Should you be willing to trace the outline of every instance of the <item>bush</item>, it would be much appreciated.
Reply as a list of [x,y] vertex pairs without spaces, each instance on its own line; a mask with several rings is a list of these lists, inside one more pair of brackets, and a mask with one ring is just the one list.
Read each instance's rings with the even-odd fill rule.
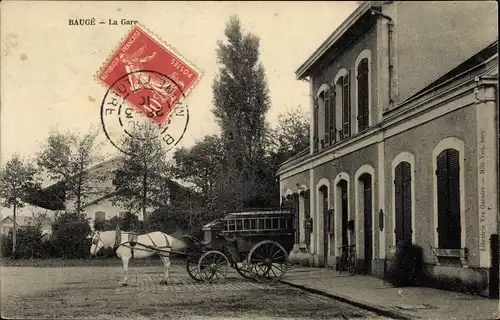
[[411,286],[420,282],[423,276],[423,253],[421,247],[415,245],[408,241],[400,241],[397,246],[395,254],[386,275],[386,281],[396,286]]
[[[13,258],[41,258],[50,256],[51,247],[49,242],[42,240],[42,230],[37,226],[24,226],[17,229],[16,253]],[[2,255],[6,257],[12,255],[13,232],[11,230],[8,235],[2,235]]]
[[10,233],[7,235],[2,235],[1,238],[1,253],[3,257],[10,257],[12,254],[12,232],[8,232]]
[[90,253],[91,241],[92,240],[86,237],[91,234],[91,229],[86,219],[77,214],[71,213],[65,213],[56,220],[53,226],[52,251],[53,255],[65,258],[80,258],[89,256]]

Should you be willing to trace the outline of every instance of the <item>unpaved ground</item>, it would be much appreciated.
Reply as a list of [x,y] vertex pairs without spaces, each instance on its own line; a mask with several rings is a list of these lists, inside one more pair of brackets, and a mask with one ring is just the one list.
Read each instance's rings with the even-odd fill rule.
[[74,318],[115,319],[253,319],[292,319],[379,318],[374,314],[337,301],[304,292],[282,284],[268,285],[255,283],[244,280],[233,273],[225,282],[217,284],[199,284],[189,278],[182,265],[172,265],[170,285],[159,285],[162,267],[160,265],[149,267],[141,266],[131,267],[128,287],[119,286],[122,278],[121,268],[116,266],[43,268],[37,267],[1,267],[1,309],[2,317],[14,318],[48,318],[53,319]]

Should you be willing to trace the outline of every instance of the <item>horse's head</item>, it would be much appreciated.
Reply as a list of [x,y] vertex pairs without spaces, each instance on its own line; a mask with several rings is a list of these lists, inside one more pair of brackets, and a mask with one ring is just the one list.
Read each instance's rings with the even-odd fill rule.
[[102,238],[101,239],[101,235],[100,231],[96,230],[91,236],[91,243],[90,254],[92,255],[96,255],[101,248],[105,246],[105,244]]

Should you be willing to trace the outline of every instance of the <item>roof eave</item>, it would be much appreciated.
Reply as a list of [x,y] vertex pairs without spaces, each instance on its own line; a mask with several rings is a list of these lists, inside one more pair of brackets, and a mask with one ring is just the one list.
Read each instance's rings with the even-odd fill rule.
[[329,37],[323,42],[320,46],[295,72],[297,80],[302,80],[309,75],[308,73],[310,69],[326,52],[330,48],[334,45],[337,41],[346,31],[350,29],[353,24],[374,5],[371,1],[366,1],[359,6]]

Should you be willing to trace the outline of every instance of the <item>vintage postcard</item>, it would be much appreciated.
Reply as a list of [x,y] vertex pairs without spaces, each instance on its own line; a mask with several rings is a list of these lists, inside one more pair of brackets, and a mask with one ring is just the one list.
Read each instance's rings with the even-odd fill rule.
[[9,1],[0,2],[0,314],[8,319],[499,319],[500,139],[498,88],[498,3],[490,1]]

